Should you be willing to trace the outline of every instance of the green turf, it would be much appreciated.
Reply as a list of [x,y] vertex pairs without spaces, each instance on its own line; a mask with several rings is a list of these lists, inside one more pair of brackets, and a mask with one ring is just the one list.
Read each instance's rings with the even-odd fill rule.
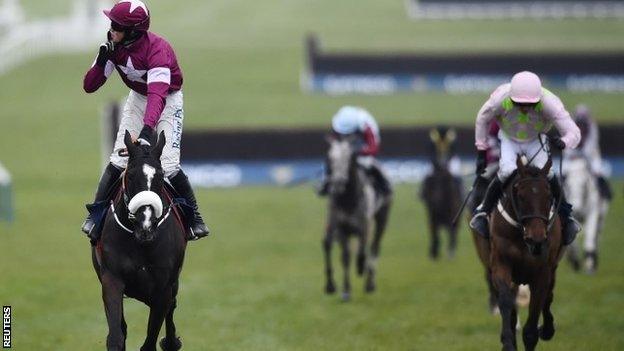
[[[381,349],[414,350],[477,350],[498,348],[499,319],[486,313],[486,292],[481,270],[465,226],[461,230],[458,256],[453,260],[429,261],[426,256],[427,237],[422,206],[414,200],[414,187],[400,186],[398,190],[380,261],[378,292],[368,296],[362,292],[363,280],[353,277],[354,295],[351,304],[340,303],[338,297],[323,295],[323,270],[320,244],[325,207],[307,187],[292,189],[254,188],[199,191],[200,201],[215,236],[190,244],[182,276],[177,317],[179,331],[188,350],[222,349],[293,350]],[[70,191],[62,191],[51,183],[46,191],[21,191],[21,202],[17,215],[20,220],[13,227],[2,227],[1,247],[5,248],[1,257],[0,302],[13,305],[13,341],[15,350],[102,350],[107,330],[97,280],[91,267],[88,243],[76,230],[82,216],[79,206],[92,185],[79,183]],[[620,254],[624,239],[617,234],[624,223],[621,216],[624,203],[618,196],[607,222],[601,246],[601,268],[595,276],[576,275],[565,263],[560,266],[553,310],[557,327],[556,339],[539,347],[544,350],[619,350],[624,346],[622,310],[624,306],[624,259]],[[128,342],[129,349],[137,349],[144,336],[146,308],[134,301],[125,300],[130,336]],[[335,249],[335,262],[338,283],[342,274]]]
[[[372,296],[362,295],[360,280],[356,280],[354,301],[348,306],[322,294],[321,236],[325,206],[307,189],[246,188],[197,192],[202,206],[216,236],[190,245],[183,273],[178,316],[179,329],[188,350],[220,349],[408,349],[419,350],[438,349],[477,350],[498,348],[498,320],[486,314],[482,274],[466,232],[462,233],[458,259],[431,264],[425,257],[426,238],[422,208],[414,201],[412,188],[404,186],[399,189],[380,263],[379,292]],[[168,37],[176,48],[185,74],[186,128],[326,125],[332,113],[347,102],[367,106],[385,126],[438,122],[471,123],[486,94],[448,95],[440,93],[334,97],[304,94],[299,88],[304,33],[318,32],[325,48],[333,50],[474,51],[501,49],[517,51],[623,49],[624,22],[611,20],[414,22],[407,19],[401,1],[266,1],[192,1],[151,2],[154,29]],[[115,76],[96,95],[86,95],[81,88],[83,74],[94,59],[90,53],[39,58],[0,77],[0,161],[14,174],[16,221],[13,225],[0,224],[0,303],[14,306],[14,350],[103,350],[106,331],[97,278],[90,267],[88,242],[77,232],[84,215],[83,204],[90,200],[99,174],[99,112],[105,102],[122,98],[128,91]],[[624,260],[620,254],[623,202],[618,195],[605,229],[601,269],[595,277],[573,275],[567,266],[561,267],[554,308],[558,329],[554,342],[539,345],[543,350],[618,350],[623,348]],[[563,94],[562,99],[569,105],[584,101],[591,104],[602,122],[622,122],[620,94]],[[144,307],[129,300],[126,309],[130,326],[129,349],[137,349],[144,334],[146,313]],[[71,1],[29,1],[24,1],[29,19],[61,14]]]

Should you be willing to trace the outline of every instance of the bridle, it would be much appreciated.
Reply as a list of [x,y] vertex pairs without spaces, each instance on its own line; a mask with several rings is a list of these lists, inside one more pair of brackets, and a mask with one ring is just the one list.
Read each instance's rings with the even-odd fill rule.
[[[547,226],[547,232],[549,232],[553,225],[557,216],[563,197],[563,186],[558,198],[551,204],[548,217],[541,213],[523,214],[519,211],[517,200],[516,191],[517,188],[520,183],[533,180],[543,180],[539,177],[535,176],[531,176],[514,180],[511,185],[511,196],[509,199],[516,216],[517,220],[510,216],[504,208],[501,201],[498,202],[497,208],[506,221],[512,225],[523,230],[524,232],[524,221],[528,219],[536,218],[544,220]],[[530,165],[531,163],[540,152],[546,151],[549,159],[552,159],[552,153],[549,148],[546,148],[542,138],[543,133],[539,133],[538,138],[541,146],[528,161],[525,165]],[[562,174],[562,163],[563,159],[562,155],[559,159],[559,174]]]
[[[127,220],[134,226],[136,214],[131,211],[130,208],[131,199],[127,192],[126,180],[127,172],[128,171],[124,170],[121,177],[122,178],[121,185],[121,196],[123,200],[123,203],[127,212]],[[115,206],[115,201],[111,200],[110,204],[110,208],[114,218],[117,224],[125,231],[131,233],[135,232],[127,226],[122,223],[116,211]],[[172,208],[171,204],[167,204],[166,207],[161,216],[157,219],[157,223],[156,228],[158,228],[169,216],[171,212]]]
[[535,176],[529,176],[531,177],[520,178],[513,181],[511,185],[511,196],[509,196],[509,201],[515,214],[516,220],[514,220],[517,227],[524,229],[524,224],[526,220],[537,218],[543,220],[547,226],[547,231],[549,231],[554,223],[555,215],[557,207],[553,201],[549,207],[548,217],[538,211],[531,213],[522,213],[518,205],[517,190],[520,184],[531,181],[543,181],[543,178]]

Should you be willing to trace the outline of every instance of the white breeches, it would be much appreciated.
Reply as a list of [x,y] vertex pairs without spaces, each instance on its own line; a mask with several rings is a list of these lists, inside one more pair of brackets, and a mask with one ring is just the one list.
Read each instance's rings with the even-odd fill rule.
[[[524,142],[517,142],[509,139],[502,130],[499,133],[499,138],[501,142],[501,156],[499,162],[498,178],[503,182],[517,169],[516,159],[518,154],[526,156],[527,160],[531,160],[532,157],[534,157],[530,164],[531,165],[540,168],[544,167],[548,160],[548,143],[545,135],[540,135],[541,141],[537,138],[533,140]],[[548,178],[552,178],[554,172],[551,167]]]
[[[181,91],[177,91],[167,96],[165,106],[156,127],[157,133],[164,132],[166,143],[161,156],[161,162],[165,177],[169,178],[175,175],[180,169],[180,149],[184,115],[183,108],[183,95]],[[139,134],[144,125],[143,120],[147,103],[147,97],[130,90],[128,97],[124,106],[118,131],[113,151],[110,157],[110,162],[114,165],[120,168],[126,168],[128,159],[118,155],[118,151],[125,148],[124,140],[125,130],[128,130],[132,136],[136,138]]]

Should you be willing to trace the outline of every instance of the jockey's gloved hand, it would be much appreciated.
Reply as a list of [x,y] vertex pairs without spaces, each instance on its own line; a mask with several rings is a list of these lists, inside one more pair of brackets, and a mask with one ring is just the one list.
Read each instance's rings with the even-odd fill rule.
[[487,152],[484,150],[479,150],[477,154],[476,173],[477,176],[482,174],[484,173],[487,166],[487,161],[486,156]]
[[100,45],[98,55],[96,59],[96,65],[97,65],[103,68],[112,55],[115,46],[110,34],[110,32],[108,32],[108,41]]
[[609,184],[606,179],[602,176],[598,176],[596,177],[600,194],[603,199],[607,200],[611,200],[613,196],[611,188]]
[[565,142],[562,141],[560,137],[553,137],[550,139],[551,145],[552,145],[558,149],[561,150],[565,149],[566,145]]
[[137,140],[141,145],[149,145],[147,146],[155,145],[156,141],[156,133],[153,128],[147,125],[144,125],[141,131]]

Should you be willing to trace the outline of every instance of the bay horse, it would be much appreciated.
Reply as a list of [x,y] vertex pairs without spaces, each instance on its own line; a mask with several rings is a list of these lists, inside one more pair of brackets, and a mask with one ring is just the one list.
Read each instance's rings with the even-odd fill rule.
[[434,160],[433,165],[433,171],[430,175],[426,177],[421,186],[420,196],[424,202],[427,210],[430,235],[429,258],[436,260],[439,256],[439,251],[440,241],[439,232],[441,228],[446,228],[449,234],[448,247],[447,251],[450,258],[454,257],[457,244],[457,233],[459,221],[454,223],[453,220],[461,205],[463,189],[461,183],[451,174],[446,166]]
[[352,135],[347,137],[328,137],[329,147],[327,157],[330,168],[329,179],[329,199],[326,230],[322,244],[324,252],[326,275],[326,281],[325,292],[332,295],[336,290],[331,259],[331,250],[335,239],[340,243],[342,250],[341,260],[344,272],[342,301],[350,301],[351,287],[349,273],[351,255],[349,242],[352,237],[357,238],[358,246],[356,263],[358,276],[366,273],[365,290],[368,294],[376,290],[375,277],[377,261],[380,249],[380,242],[386,226],[391,202],[391,195],[383,195],[376,193],[364,168],[358,165],[357,156],[354,146],[355,140]]
[[[583,267],[586,273],[590,274],[594,273],[598,265],[598,244],[599,236],[605,216],[609,206],[608,200],[603,199],[600,193],[596,179],[590,169],[589,161],[581,157],[576,158],[567,158],[564,169],[565,179],[563,185],[569,201],[573,207],[573,212],[574,216],[582,221],[583,229]],[[568,248],[567,256],[575,271],[579,271],[581,266],[578,241],[576,241]]]
[[[488,306],[489,312],[493,315],[498,315],[499,313],[497,292],[492,282],[491,266],[490,261],[490,255],[491,251],[489,239],[481,235],[474,229],[470,228],[472,239],[479,259],[484,269],[484,274],[488,291]],[[475,209],[483,200],[487,188],[491,180],[496,174],[498,167],[491,169],[484,174],[478,176],[474,183],[472,192],[469,196],[467,221],[470,222]],[[527,285],[520,285],[515,298],[517,307],[527,307],[530,297],[530,292]]]
[[160,342],[161,348],[166,351],[179,350],[183,344],[177,336],[173,317],[178,289],[178,281],[184,257],[186,245],[184,229],[178,221],[171,199],[166,195],[163,172],[160,159],[165,142],[164,132],[160,134],[154,147],[135,144],[132,140],[127,130],[124,139],[129,158],[127,168],[122,176],[121,189],[110,204],[102,229],[101,239],[92,249],[92,263],[102,287],[102,296],[109,330],[106,343],[108,351],[124,351],[127,329],[123,311],[123,299],[124,295],[145,303],[150,309],[146,338],[140,351],[155,351],[159,332],[164,320],[166,324],[166,335]]
[[[517,350],[516,335],[517,309],[514,302],[519,284],[528,284],[531,292],[528,318],[522,330],[523,341],[526,350],[534,350],[539,339],[550,340],[555,332],[553,315],[550,308],[553,300],[556,270],[563,253],[561,226],[560,218],[557,214],[559,199],[553,200],[548,180],[548,174],[552,165],[551,158],[541,169],[524,164],[525,157],[517,156],[517,171],[508,181],[504,188],[504,194],[490,218],[490,233],[492,281],[496,291],[502,320],[501,339],[503,350]],[[538,328],[540,314],[543,318],[543,325]]]

